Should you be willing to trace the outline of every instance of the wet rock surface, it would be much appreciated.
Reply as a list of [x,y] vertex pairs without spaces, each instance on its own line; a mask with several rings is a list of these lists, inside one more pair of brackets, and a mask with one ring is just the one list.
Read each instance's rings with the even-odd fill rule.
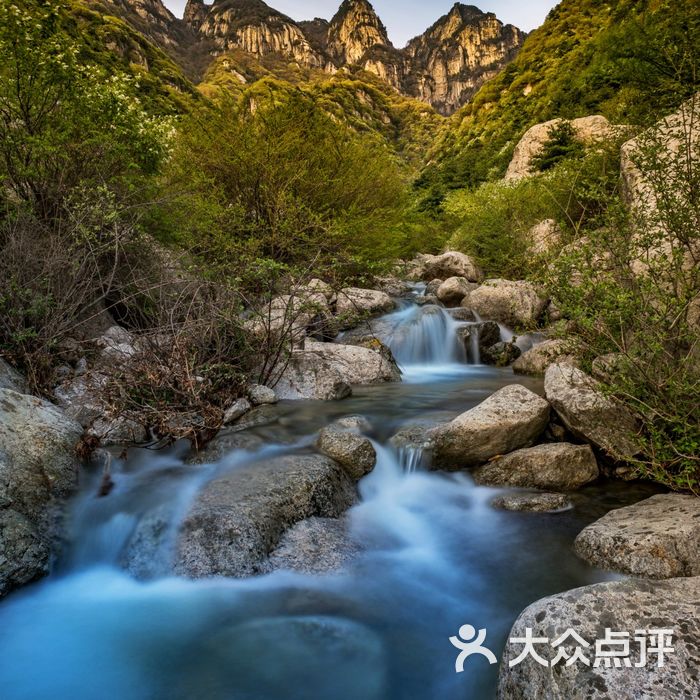
[[700,501],[697,497],[674,494],[659,494],[637,504],[612,511],[582,531],[575,541],[575,551],[593,566],[647,578],[660,579],[688,576],[700,576]]
[[491,503],[492,507],[502,510],[514,512],[553,513],[562,512],[573,507],[572,503],[566,495],[555,493],[513,493],[497,497]]
[[[590,663],[557,664],[554,668],[541,665],[530,656],[511,669],[508,664],[522,651],[522,645],[507,645],[501,664],[497,698],[501,700],[539,700],[543,698],[575,700],[638,700],[642,699],[673,700],[696,698],[699,686],[700,650],[700,577],[656,582],[628,580],[602,583],[573,590],[541,600],[529,606],[519,617],[509,634],[510,638],[523,638],[528,628],[534,638],[545,638],[553,642],[572,629],[592,647],[582,649]],[[629,634],[631,667],[594,666],[595,641],[604,638],[606,629]],[[664,655],[664,667],[658,667],[658,656],[649,654],[644,666],[635,638],[637,630],[664,629],[672,630],[674,652]],[[549,663],[557,652],[538,645],[536,649]],[[578,644],[571,638],[563,647],[568,656],[572,656]]]
[[180,574],[195,578],[220,575],[240,578],[257,574],[264,570],[266,557],[278,544],[284,532],[298,522],[314,516],[335,518],[343,514],[357,499],[354,484],[340,465],[326,457],[306,454],[276,458],[236,470],[209,483],[200,493],[182,526],[178,542],[175,569]]

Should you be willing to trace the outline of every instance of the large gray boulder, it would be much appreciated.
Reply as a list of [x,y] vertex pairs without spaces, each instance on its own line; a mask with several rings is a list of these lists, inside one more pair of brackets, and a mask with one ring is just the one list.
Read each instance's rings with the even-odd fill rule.
[[23,376],[3,359],[0,357],[0,389],[8,389],[20,393],[28,393],[28,388],[27,383]]
[[582,531],[575,541],[576,552],[592,565],[633,575],[656,579],[672,578],[686,576],[700,576],[700,498],[676,494],[654,496],[631,506],[612,511]]
[[560,339],[551,339],[535,345],[513,363],[513,371],[517,374],[535,376],[544,376],[548,368],[553,364],[561,363],[575,365],[577,364],[575,344],[573,342]]
[[[108,397],[110,378],[104,371],[95,370],[66,380],[54,389],[54,397],[57,403],[65,412],[68,417],[78,422],[91,435],[97,437],[103,446],[139,443],[144,442],[148,436],[145,426],[131,419],[114,413],[109,404]],[[110,357],[115,357],[118,351],[113,348],[110,352],[116,353]]]
[[349,417],[340,420],[323,429],[320,433],[316,445],[319,451],[342,465],[348,474],[354,481],[358,481],[372,471],[376,464],[377,457],[375,449],[370,440],[360,433],[368,426],[362,417]]
[[313,325],[314,320],[320,315],[331,316],[329,304],[323,289],[298,289],[294,294],[284,295],[273,299],[267,304],[258,309],[254,309],[250,318],[244,324],[244,328],[256,340],[275,339],[286,337],[292,342],[299,342],[306,336],[307,332]]
[[439,467],[457,469],[481,465],[493,458],[533,444],[545,429],[549,421],[550,409],[548,402],[521,385],[511,385],[501,389],[476,407],[458,417],[449,423],[434,430],[431,436],[434,447],[434,462]]
[[59,408],[43,400],[5,389],[0,389],[0,597],[17,587],[39,578],[48,572],[52,541],[56,527],[56,513],[60,505],[77,487],[79,465],[75,449],[83,431],[80,425],[66,416]]
[[[511,630],[510,638],[524,638],[528,629],[534,638],[546,638],[550,643],[535,645],[536,652],[550,664],[558,652],[550,645],[572,629],[590,646],[586,647],[570,638],[560,647],[570,658],[580,646],[590,665],[580,661],[567,666],[564,658],[553,667],[540,665],[531,655],[510,669],[509,664],[522,652],[522,644],[508,643],[501,664],[497,697],[501,700],[674,700],[698,698],[698,670],[700,666],[700,578],[655,582],[636,580],[615,581],[588,586],[543,599],[529,606],[520,616]],[[630,642],[630,667],[602,664],[595,666],[595,643],[605,637],[606,629],[628,634]],[[664,655],[664,666],[658,667],[659,654],[648,652],[646,665],[640,658],[639,630],[663,630],[673,630],[672,651]],[[613,646],[604,645],[602,650],[620,649],[619,642]],[[653,641],[648,638],[647,649],[654,647]]]
[[638,431],[637,421],[621,403],[605,394],[602,385],[579,369],[568,364],[558,363],[547,368],[545,379],[545,392],[547,399],[555,410],[568,430],[578,438],[586,441],[599,448],[615,460],[629,459],[640,452],[640,446],[636,438]]
[[351,394],[351,385],[368,385],[399,381],[401,376],[397,366],[380,350],[356,346],[314,342],[307,341],[303,350],[296,350],[292,352],[287,365],[275,388],[278,398],[282,400],[298,400],[302,399],[335,400],[345,398]]
[[566,491],[576,490],[599,478],[599,469],[593,450],[587,445],[580,446],[563,443],[552,443],[519,450],[494,460],[474,472],[474,479],[478,484],[506,486],[547,490]]
[[449,251],[439,255],[419,255],[411,264],[409,275],[411,279],[429,282],[436,280],[444,280],[454,277],[461,277],[472,283],[480,283],[484,277],[483,273],[471,257],[463,253],[455,251]]
[[525,281],[513,281],[501,279],[489,279],[481,286],[472,292],[463,300],[462,305],[470,308],[482,318],[499,322],[513,328],[535,326],[543,315],[548,305],[548,299],[541,295],[532,283]]
[[285,531],[302,520],[316,516],[330,518],[340,517],[356,500],[355,485],[340,465],[324,456],[305,454],[273,459],[234,471],[209,483],[200,493],[183,523],[177,544],[176,573],[194,578],[199,578],[219,575],[240,578],[264,572],[268,555],[278,544]]

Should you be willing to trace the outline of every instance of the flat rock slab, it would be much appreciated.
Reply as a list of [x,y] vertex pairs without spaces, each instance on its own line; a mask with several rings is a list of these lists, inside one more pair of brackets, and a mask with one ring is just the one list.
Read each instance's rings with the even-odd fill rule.
[[519,450],[491,462],[475,471],[473,475],[476,482],[481,485],[498,485],[525,488],[553,489],[559,491],[574,491],[597,479],[599,475],[599,470],[595,455],[589,445],[575,445],[564,443],[539,445],[535,447]]
[[700,498],[675,494],[660,494],[628,507],[612,511],[583,530],[575,540],[575,551],[583,558],[594,566],[642,577],[658,579],[700,575]]
[[[534,638],[547,638],[550,644],[536,645],[535,650],[550,663],[557,653],[550,645],[569,630],[573,630],[592,646],[582,649],[590,662],[590,667],[578,662],[568,666],[563,662],[553,667],[540,665],[531,655],[511,669],[508,663],[521,653],[523,644],[508,644],[501,664],[497,697],[501,700],[676,700],[697,698],[700,685],[700,578],[652,582],[627,580],[588,586],[543,599],[528,607],[519,617],[511,631],[510,638],[523,638],[529,628]],[[632,668],[594,666],[595,642],[604,638],[606,629],[629,634]],[[640,662],[639,644],[635,642],[636,630],[668,629],[674,631],[672,643],[675,651],[666,655],[664,668],[657,667],[658,657],[649,653],[647,666],[635,668]],[[570,639],[562,646],[570,657],[581,644]]]
[[302,520],[316,516],[334,518],[344,513],[356,500],[356,488],[342,467],[331,459],[317,455],[305,454],[277,458],[237,470],[208,484],[199,495],[182,526],[178,542],[175,568],[177,573],[194,578],[220,575],[240,578],[264,572],[268,555],[278,544],[285,531]]
[[563,494],[551,493],[514,493],[500,496],[493,500],[491,504],[494,508],[514,512],[554,513],[561,512],[571,509],[573,505],[567,496]]

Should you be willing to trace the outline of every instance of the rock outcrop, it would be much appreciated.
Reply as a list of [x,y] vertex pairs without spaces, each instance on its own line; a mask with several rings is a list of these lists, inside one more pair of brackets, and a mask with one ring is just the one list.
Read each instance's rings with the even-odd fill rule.
[[493,460],[473,473],[474,479],[478,484],[562,491],[571,491],[576,490],[599,478],[599,470],[595,455],[589,445],[580,446],[562,443],[540,445],[516,451],[503,457]]
[[449,423],[436,429],[431,435],[434,446],[434,461],[437,466],[450,469],[458,469],[480,465],[499,455],[503,455],[518,449],[530,446],[544,431],[549,421],[550,409],[548,402],[521,385],[512,385],[501,389],[476,407],[458,417]]
[[278,544],[284,532],[297,523],[312,516],[338,518],[352,505],[356,497],[354,484],[339,464],[321,455],[298,455],[278,458],[237,470],[210,483],[202,490],[182,525],[177,545],[176,570],[179,574],[195,578],[219,575],[241,578],[265,571],[267,557]]
[[532,255],[539,256],[545,255],[559,248],[562,244],[562,230],[558,223],[552,219],[546,219],[532,227],[526,236],[526,242]]
[[524,34],[513,25],[504,25],[494,14],[481,12],[478,8],[456,3],[448,14],[441,18],[423,34],[410,41],[405,50],[405,92],[431,104],[441,113],[450,114],[467,102],[486,81],[500,71],[504,65],[515,57],[525,38]]
[[57,407],[43,400],[1,388],[0,393],[0,597],[17,587],[39,578],[47,573],[55,530],[55,510],[78,486],[78,462],[75,451],[76,445],[82,434],[82,427],[68,417]]
[[282,376],[275,387],[278,398],[282,400],[314,399],[321,400],[337,400],[345,398],[351,394],[351,385],[365,385],[399,381],[401,376],[397,366],[382,351],[364,347],[307,341],[303,350],[293,350]]
[[594,566],[646,578],[661,579],[688,576],[700,576],[700,501],[697,497],[673,494],[655,496],[634,505],[612,511],[582,531],[575,541],[575,548],[578,554]]
[[[505,176],[506,181],[520,180],[533,174],[532,169],[533,160],[540,154],[550,138],[551,131],[566,120],[555,119],[550,121],[533,126],[525,133],[516,147],[514,154]],[[605,117],[597,115],[575,119],[570,121],[575,137],[578,141],[586,145],[591,145],[609,140],[615,137],[618,132],[617,128],[611,125]]]
[[[672,700],[697,697],[700,660],[700,605],[700,577],[657,582],[626,580],[588,586],[543,599],[529,606],[520,616],[511,630],[510,638],[522,639],[529,629],[533,638],[545,638],[550,644],[536,645],[536,649],[547,665],[541,665],[530,655],[517,665],[508,666],[523,650],[522,644],[508,644],[501,662],[498,695],[499,700],[577,699],[598,700],[638,700],[642,698]],[[629,667],[602,663],[595,665],[595,642],[603,639],[606,629],[629,635],[630,645]],[[664,666],[659,666],[659,655],[648,651],[655,646],[652,637],[647,638],[647,658],[642,659],[638,631],[659,630],[672,630],[674,651],[664,656]],[[587,648],[570,636],[556,649],[550,645],[572,629],[587,643]],[[589,665],[579,661],[566,664],[579,646]],[[549,664],[562,650],[566,654],[553,668]],[[603,645],[603,650],[610,650],[611,646]],[[613,649],[621,648],[613,643]]]
[[623,460],[631,458],[640,452],[640,446],[636,438],[638,430],[637,422],[624,406],[613,398],[605,395],[601,384],[580,370],[568,364],[554,364],[548,368],[545,377],[545,395],[568,430],[579,439],[584,440],[601,450],[615,460]]

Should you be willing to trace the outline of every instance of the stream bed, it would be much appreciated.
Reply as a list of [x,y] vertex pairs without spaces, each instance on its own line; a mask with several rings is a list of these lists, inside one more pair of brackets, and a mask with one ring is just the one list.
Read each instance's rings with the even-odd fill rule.
[[[581,529],[608,511],[655,494],[654,486],[604,483],[591,486],[573,495],[574,509],[558,514],[509,513],[493,509],[489,502],[504,490],[476,487],[467,473],[443,474],[418,469],[390,446],[389,438],[406,425],[445,421],[471,408],[502,387],[516,382],[542,394],[542,381],[514,376],[511,370],[466,364],[468,355],[454,341],[454,326],[443,310],[426,314],[409,305],[387,318],[388,341],[404,370],[404,383],[356,388],[351,399],[336,403],[308,402],[285,403],[263,410],[242,433],[250,444],[244,449],[233,449],[210,464],[191,465],[184,444],[162,452],[135,450],[113,464],[115,488],[107,498],[96,499],[99,471],[85,473],[83,490],[70,507],[68,538],[52,575],[0,602],[0,697],[4,700],[105,700],[181,700],[199,698],[218,700],[486,700],[494,698],[498,668],[482,657],[471,659],[464,673],[455,674],[456,651],[449,640],[465,624],[487,629],[486,646],[500,656],[513,622],[526,605],[545,596],[612,577],[591,568],[574,555],[571,543]],[[341,571],[319,577],[281,571],[247,580],[217,579],[190,581],[168,573],[179,526],[200,489],[214,477],[272,456],[307,450],[318,430],[340,417],[360,414],[369,420],[378,455],[378,466],[359,485],[360,501],[348,514],[351,533],[363,550]],[[153,512],[166,513],[158,551],[140,551],[139,533]],[[132,575],[144,562],[149,576]]]

